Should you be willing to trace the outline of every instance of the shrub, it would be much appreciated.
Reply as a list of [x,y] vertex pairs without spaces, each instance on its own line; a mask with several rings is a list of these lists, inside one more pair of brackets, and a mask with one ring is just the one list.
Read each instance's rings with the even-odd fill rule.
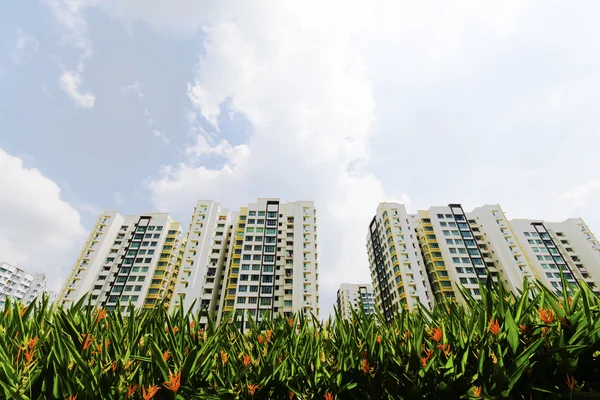
[[205,330],[199,329],[198,316],[179,311],[170,316],[162,307],[151,310],[136,310],[130,307],[127,315],[89,308],[81,302],[68,309],[52,306],[46,298],[26,309],[16,302],[7,302],[0,316],[0,397],[7,399],[268,399],[473,398],[560,398],[600,396],[599,347],[600,322],[598,299],[587,286],[559,297],[540,285],[525,285],[527,289],[518,297],[499,287],[481,287],[482,301],[469,300],[466,308],[454,303],[440,304],[431,312],[424,310],[402,313],[389,325],[380,318],[355,315],[353,320],[331,319],[323,323],[311,324],[299,315],[288,320],[282,317],[258,323],[250,321],[250,331],[240,332],[236,323],[208,324]]

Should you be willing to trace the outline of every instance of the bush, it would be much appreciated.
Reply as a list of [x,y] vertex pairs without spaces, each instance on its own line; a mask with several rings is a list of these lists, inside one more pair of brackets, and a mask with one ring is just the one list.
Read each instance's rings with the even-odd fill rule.
[[87,308],[83,303],[64,309],[49,305],[47,298],[28,308],[8,301],[0,318],[0,396],[5,399],[268,399],[491,398],[568,398],[600,396],[598,299],[587,286],[559,297],[538,284],[516,297],[501,288],[481,287],[482,301],[469,300],[466,308],[454,303],[438,305],[432,313],[422,310],[400,314],[392,324],[384,324],[380,317],[355,316],[352,321],[332,320],[314,326],[299,316],[289,319],[281,317],[258,324],[251,321],[251,331],[241,333],[235,323],[209,324],[205,330],[199,330],[198,317],[182,311],[170,315],[161,307],[149,311],[129,309],[129,315]]

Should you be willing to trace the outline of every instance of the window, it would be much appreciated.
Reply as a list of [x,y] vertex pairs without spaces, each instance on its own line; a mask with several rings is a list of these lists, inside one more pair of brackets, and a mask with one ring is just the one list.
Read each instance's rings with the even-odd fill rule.
[[244,285],[240,285],[239,287],[238,285],[238,291],[241,292],[247,292],[247,289],[248,287]]
[[246,297],[238,297],[237,299],[237,303],[240,304],[245,304],[246,302]]
[[450,231],[446,230],[443,230],[443,235],[446,236],[450,236]]
[[257,304],[257,298],[255,297],[249,297],[248,300],[248,304]]
[[265,286],[261,287],[261,293],[264,294],[272,294],[272,291],[273,287],[271,286]]
[[470,262],[469,258],[462,258],[461,261],[462,259],[462,263],[469,264]]
[[258,286],[250,286],[249,289],[250,287],[250,292],[258,292]]
[[265,283],[272,283],[273,281],[273,276],[271,275],[266,275],[262,276],[262,282]]
[[260,298],[260,305],[263,306],[270,306],[272,303],[272,299],[269,297],[264,297]]
[[453,257],[452,260],[453,263],[460,263],[460,258],[458,257]]
[[451,239],[446,239],[446,244],[453,244],[453,240]]
[[244,274],[240,275],[240,281],[248,281],[248,276],[247,274]]

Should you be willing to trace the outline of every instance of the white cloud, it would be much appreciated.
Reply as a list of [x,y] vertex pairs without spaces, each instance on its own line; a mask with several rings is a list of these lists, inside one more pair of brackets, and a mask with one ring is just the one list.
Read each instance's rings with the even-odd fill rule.
[[143,83],[136,80],[134,83],[127,85],[121,87],[121,93],[126,94],[135,94],[139,99],[143,99],[145,97],[142,91],[141,90],[143,86]]
[[[186,91],[195,112],[187,112],[192,140],[181,163],[165,166],[149,185],[158,208],[187,216],[196,199],[211,197],[234,208],[257,197],[275,196],[289,202],[298,199],[316,199],[319,213],[322,309],[330,310],[339,280],[369,281],[364,243],[367,225],[379,200],[411,200],[411,210],[461,201],[467,209],[486,203],[500,203],[511,217],[559,219],[578,210],[591,217],[590,225],[600,226],[589,199],[585,207],[573,208],[586,202],[577,193],[564,196],[577,182],[597,182],[600,165],[596,86],[600,86],[598,29],[592,16],[599,6],[591,1],[575,10],[568,1],[514,0],[498,3],[463,0],[450,3],[379,0],[351,2],[217,2],[138,0],[107,0],[96,4],[131,27],[138,19],[159,31],[187,35],[202,30],[204,41],[193,81]],[[237,144],[219,124],[225,104],[231,113],[241,113],[252,126],[249,141]],[[209,135],[199,127],[215,126]],[[579,17],[564,22],[565,13]]]
[[153,131],[153,135],[158,138],[164,143],[166,144],[170,144],[170,141],[164,132],[165,131],[157,130],[159,129],[154,129]]
[[88,37],[88,28],[84,13],[87,7],[94,4],[97,0],[44,0],[50,8],[59,24],[64,28],[62,36],[59,42],[62,45],[68,45],[76,47],[81,51],[80,58],[75,71],[71,70],[63,72],[59,79],[59,84],[62,90],[70,96],[74,101],[77,107],[89,109],[94,107],[95,101],[95,95],[90,92],[82,93],[79,87],[82,80],[81,76],[85,67],[85,60],[92,55],[92,47],[91,42]]
[[36,169],[25,168],[21,159],[10,155],[0,149],[0,188],[0,221],[0,259],[32,272],[45,272],[52,288],[57,289],[63,284],[62,280],[75,261],[77,253],[85,238],[86,232],[80,221],[80,216],[76,209],[60,197],[60,188],[50,179],[44,176]]
[[59,80],[60,88],[73,99],[77,107],[88,109],[93,108],[95,103],[95,96],[89,92],[84,92],[80,91],[81,79],[79,71],[65,71],[61,76]]
[[119,205],[125,200],[126,196],[122,194],[123,193],[117,191],[113,193],[113,200],[115,204]]
[[17,29],[15,41],[13,47],[13,52],[11,53],[11,57],[15,63],[22,64],[25,58],[29,56],[31,53],[35,53],[39,51],[40,44],[38,40],[31,34],[27,33],[20,29]]

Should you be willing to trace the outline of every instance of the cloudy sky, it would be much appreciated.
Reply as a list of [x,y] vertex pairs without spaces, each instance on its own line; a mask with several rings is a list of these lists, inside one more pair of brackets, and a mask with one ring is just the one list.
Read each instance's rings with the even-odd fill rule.
[[487,203],[500,203],[510,218],[562,219],[581,215],[598,233],[600,189],[600,48],[599,1],[508,0],[503,2],[457,1],[334,1],[58,0],[1,2],[0,15],[0,259],[32,271],[46,271],[54,288],[61,286],[97,216],[105,208],[128,213],[169,211],[187,226],[196,199],[213,199],[232,209],[261,197],[280,197],[283,201],[315,200],[318,210],[322,310],[330,312],[339,282],[370,281],[364,246],[368,223],[379,201],[403,201],[411,211],[459,201],[467,209]]

